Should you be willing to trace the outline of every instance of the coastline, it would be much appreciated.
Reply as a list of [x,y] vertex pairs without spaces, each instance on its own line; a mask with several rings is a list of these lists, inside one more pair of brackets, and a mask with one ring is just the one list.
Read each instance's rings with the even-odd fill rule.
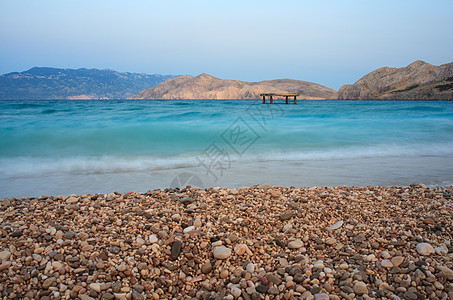
[[430,188],[423,185],[384,187],[335,187],[291,188],[264,185],[238,189],[216,188],[201,189],[193,188],[156,190],[140,193],[53,196],[34,198],[4,198],[1,207],[0,291],[4,297],[35,298],[125,299],[216,298],[271,299],[275,298],[330,299],[376,298],[415,299],[453,297],[453,243],[452,239],[453,229],[453,186]]

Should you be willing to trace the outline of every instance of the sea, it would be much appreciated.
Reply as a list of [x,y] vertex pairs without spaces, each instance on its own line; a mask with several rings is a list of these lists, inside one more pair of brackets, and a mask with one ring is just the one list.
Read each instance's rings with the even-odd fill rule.
[[299,101],[296,105],[277,100],[272,105],[256,100],[160,100],[25,101],[0,101],[0,197],[30,197],[120,192],[146,192],[153,189],[182,188],[188,185],[204,188],[215,187],[237,188],[262,184],[291,187],[358,186],[378,185],[383,186],[422,184],[429,186],[445,186],[453,184],[453,102],[431,101]]

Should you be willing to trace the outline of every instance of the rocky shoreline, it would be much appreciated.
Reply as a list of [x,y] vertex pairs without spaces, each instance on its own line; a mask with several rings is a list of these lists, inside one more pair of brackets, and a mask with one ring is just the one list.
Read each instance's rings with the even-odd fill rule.
[[240,189],[212,188],[202,190],[195,188],[156,190],[145,193],[108,194],[11,199],[3,198],[0,212],[0,294],[6,299],[249,299],[453,299],[453,187],[428,188],[422,185],[403,187],[371,187],[289,188],[264,185]]

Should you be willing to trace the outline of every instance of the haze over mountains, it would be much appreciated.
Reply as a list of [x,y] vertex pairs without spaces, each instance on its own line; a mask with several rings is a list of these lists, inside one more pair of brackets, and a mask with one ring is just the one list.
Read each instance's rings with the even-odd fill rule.
[[156,74],[152,75],[124,72],[118,72],[113,70],[83,69],[64,69],[41,67],[35,67],[23,72],[16,72],[0,75],[0,99],[21,100],[84,99],[124,99],[136,94],[145,89],[155,86],[164,81],[175,76],[171,75],[162,75]]
[[453,63],[437,66],[421,61],[415,61],[406,67],[400,68],[394,68],[386,67],[378,69],[364,76],[354,83],[342,86],[338,92],[330,88],[318,84],[300,80],[282,79],[254,82],[220,79],[204,73],[196,76],[151,75],[125,72],[123,73],[111,70],[42,68],[36,67],[24,72],[16,72],[0,75],[0,100],[10,99],[15,100],[80,99],[235,99],[260,99],[259,93],[300,93],[299,99],[377,100],[453,100]]
[[301,99],[322,99],[331,98],[336,91],[330,88],[317,84],[309,82],[296,80],[284,79],[273,80],[257,82],[247,82],[236,80],[223,80],[204,73],[195,77],[191,76],[181,76],[170,79],[155,87],[146,90],[128,99],[260,99],[260,93],[299,93]]

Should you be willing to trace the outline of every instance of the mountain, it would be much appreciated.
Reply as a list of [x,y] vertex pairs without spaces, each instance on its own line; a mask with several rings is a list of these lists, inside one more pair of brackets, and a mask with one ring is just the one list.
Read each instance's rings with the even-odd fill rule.
[[11,99],[9,100],[21,99],[31,100],[40,99],[124,99],[136,94],[144,89],[153,87],[166,80],[176,76],[168,75],[151,75],[125,72],[123,73],[112,70],[83,69],[62,69],[42,67],[35,67],[31,69],[23,72],[16,72],[0,75],[0,99]]
[[335,99],[346,100],[413,100],[453,100],[453,63],[450,63],[437,66],[418,60],[403,68],[392,68],[386,67],[378,69],[364,76],[352,85],[346,85],[342,86],[334,97]]
[[223,80],[204,73],[195,77],[191,76],[181,76],[169,79],[155,87],[146,90],[128,99],[260,99],[259,93],[299,93],[301,99],[324,99],[332,97],[336,90],[317,84],[303,81],[284,79],[256,82],[247,82],[236,80]]

